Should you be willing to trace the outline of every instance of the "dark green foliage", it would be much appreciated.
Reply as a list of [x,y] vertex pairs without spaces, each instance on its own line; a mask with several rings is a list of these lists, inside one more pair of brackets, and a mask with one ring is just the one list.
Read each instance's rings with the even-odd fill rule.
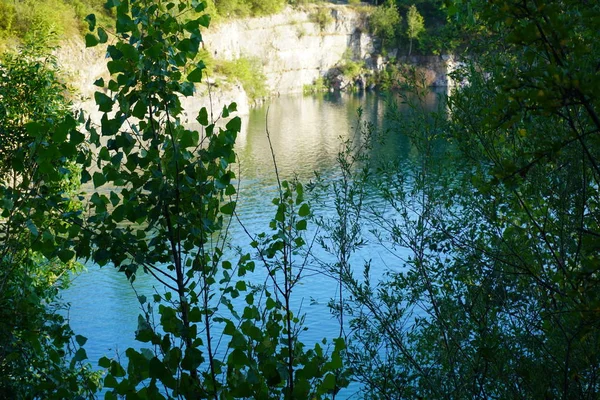
[[[413,51],[412,41],[416,39],[416,48],[421,55],[435,55],[461,52],[471,44],[470,40],[479,33],[468,21],[472,21],[474,16],[470,2],[444,2],[440,0],[388,0],[376,2],[377,6],[371,13],[369,20],[370,31],[382,40],[382,51],[386,52],[399,49],[401,54],[409,54]],[[415,27],[414,9],[422,16],[422,34],[413,35],[411,27]],[[461,19],[456,18],[460,15]]]
[[60,311],[65,306],[58,301],[58,291],[68,283],[68,274],[76,268],[72,244],[78,228],[66,222],[78,212],[77,205],[71,198],[72,191],[78,187],[75,163],[85,136],[76,129],[77,123],[70,111],[65,96],[65,86],[59,82],[56,65],[41,35],[14,54],[4,54],[0,63],[0,398],[39,398],[58,399],[92,395],[98,388],[98,377],[81,364],[87,357],[83,348],[85,337],[75,337]]
[[[344,349],[344,341],[338,339],[330,356],[319,346],[307,351],[299,340],[303,319],[291,310],[291,296],[306,263],[304,234],[311,209],[304,199],[302,184],[280,182],[280,195],[274,202],[277,209],[269,234],[249,235],[261,265],[270,273],[271,285],[255,287],[245,281],[245,275],[254,271],[255,263],[248,254],[241,254],[236,262],[223,256],[228,230],[236,209],[235,174],[230,167],[236,160],[234,145],[241,128],[241,118],[233,116],[236,104],[225,106],[216,122],[204,107],[195,118],[201,128],[195,131],[184,127],[180,122],[184,117],[180,98],[194,94],[195,84],[202,81],[205,65],[196,59],[201,43],[201,29],[208,26],[210,19],[204,12],[206,4],[200,1],[178,2],[141,0],[120,3],[115,1],[117,42],[108,46],[110,79],[107,92],[96,92],[95,99],[102,116],[100,132],[89,125],[91,140],[99,156],[89,160],[82,174],[83,181],[92,181],[95,188],[110,184],[110,193],[95,192],[90,199],[91,214],[77,249],[79,255],[90,257],[100,265],[113,264],[133,283],[139,273],[151,274],[165,291],[154,295],[151,301],[144,297],[139,298],[144,313],[139,316],[136,339],[150,348],[126,349],[127,367],[123,367],[118,360],[103,358],[99,365],[109,370],[104,382],[109,398],[135,393],[140,398],[162,398],[164,394],[177,398],[319,398],[344,386],[340,354]],[[105,41],[97,31],[89,34],[88,42],[93,45]],[[247,300],[242,311],[234,305],[242,295]],[[89,17],[90,29],[95,30],[94,17]]]
[[[597,70],[600,5],[591,2],[549,1],[542,4],[531,1],[481,2],[468,2],[478,22],[468,28],[487,33],[471,44],[478,56],[455,75],[467,83],[453,91],[447,99],[448,114],[425,115],[415,102],[416,113],[409,117],[399,117],[397,122],[410,134],[415,151],[410,175],[399,175],[392,166],[381,167],[381,192],[389,208],[367,215],[377,224],[381,243],[403,260],[381,283],[371,282],[368,264],[363,277],[340,275],[349,296],[343,306],[354,318],[350,325],[358,332],[348,346],[348,359],[358,379],[365,383],[365,395],[371,398],[538,398],[593,399],[599,397],[600,336],[598,246],[600,216],[597,209],[600,171],[596,162],[600,154],[599,79]],[[475,22],[468,13],[459,20],[467,27]],[[349,198],[347,209],[357,209],[357,198]],[[457,13],[465,4],[451,4]]]

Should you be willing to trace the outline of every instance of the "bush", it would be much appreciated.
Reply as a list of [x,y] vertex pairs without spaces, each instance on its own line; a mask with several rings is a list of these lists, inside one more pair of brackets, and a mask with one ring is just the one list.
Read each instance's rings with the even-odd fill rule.
[[265,15],[277,13],[283,9],[285,5],[285,0],[251,0],[251,7],[253,15]]
[[392,4],[386,4],[375,9],[369,19],[369,25],[371,33],[381,38],[384,42],[391,42],[395,40],[397,36],[399,27],[402,19],[396,6]]
[[319,25],[321,31],[325,30],[328,25],[333,22],[333,18],[329,9],[325,8],[318,8],[318,9],[310,13],[309,17],[310,21]]
[[104,7],[105,0],[26,0],[22,1],[0,0],[0,40],[7,41],[14,39],[21,43],[33,30],[52,32],[56,41],[78,35],[85,29],[84,17],[92,13],[96,14],[100,24],[110,25],[109,12]]
[[303,93],[308,95],[327,91],[328,87],[325,81],[324,77],[320,76],[315,80],[313,84],[308,85],[304,85],[303,89]]
[[268,95],[267,87],[265,83],[266,78],[263,72],[261,60],[254,58],[248,58],[244,57],[231,61],[219,61],[215,67],[215,71],[230,77],[238,79],[244,88],[250,100],[255,101]]
[[71,248],[73,243],[66,233],[72,226],[67,220],[67,215],[72,215],[74,203],[70,196],[79,181],[79,175],[73,165],[85,136],[75,130],[76,122],[68,108],[69,104],[64,95],[65,87],[59,80],[54,61],[45,45],[45,36],[36,36],[16,54],[3,54],[0,64],[0,200],[0,344],[0,399],[34,399],[80,398],[98,390],[99,373],[90,373],[89,368],[79,363],[87,358],[83,348],[71,353],[75,341],[80,345],[85,344],[85,338],[74,335],[60,310],[64,307],[59,298],[59,290],[67,284],[69,275],[76,267],[75,255]]
[[241,17],[265,15],[276,13],[282,10],[285,5],[285,0],[215,0],[216,9],[219,15],[227,17]]

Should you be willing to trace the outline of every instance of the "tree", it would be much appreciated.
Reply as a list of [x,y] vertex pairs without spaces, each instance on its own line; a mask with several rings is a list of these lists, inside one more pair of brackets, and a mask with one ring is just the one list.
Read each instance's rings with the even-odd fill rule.
[[409,50],[408,55],[410,56],[412,49],[412,45],[413,39],[417,39],[420,34],[425,30],[424,24],[424,20],[414,4],[409,7],[406,17],[407,25],[407,31],[406,33],[409,39]]
[[[201,128],[192,130],[183,125],[182,97],[193,95],[205,68],[204,62],[195,60],[202,41],[201,31],[210,21],[204,1],[181,2],[134,0],[127,2],[108,2],[116,11],[116,39],[108,46],[110,81],[99,80],[95,100],[103,115],[98,129],[89,121],[90,139],[98,156],[87,160],[81,175],[84,182],[92,181],[95,188],[111,185],[105,193],[97,191],[90,198],[90,218],[86,219],[76,251],[103,266],[111,263],[133,283],[138,273],[152,274],[158,287],[152,298],[138,297],[143,311],[139,317],[136,339],[150,348],[126,349],[127,367],[120,363],[121,354],[100,359],[100,366],[108,370],[104,382],[108,399],[133,393],[142,398],[176,398],[180,399],[285,398],[321,398],[344,386],[340,353],[345,349],[343,339],[336,340],[331,356],[318,344],[307,350],[299,339],[303,317],[294,314],[290,300],[307,261],[305,234],[310,208],[303,195],[303,186],[297,182],[279,181],[275,216],[269,224],[270,232],[248,235],[257,257],[242,253],[232,260],[225,253],[228,232],[236,207],[235,173],[230,166],[236,162],[234,145],[242,124],[234,103],[224,107],[217,117],[204,106],[195,118]],[[85,36],[89,46],[108,42],[108,32],[95,24],[95,16],[88,16],[91,32]],[[257,263],[267,271],[266,285],[251,285],[244,277],[255,269]],[[233,305],[243,296],[243,310]]]
[[386,3],[376,8],[369,17],[369,26],[372,33],[382,39],[382,48],[391,43],[393,45],[396,38],[398,27],[400,24],[402,19],[395,4],[391,1],[387,1]]
[[559,0],[539,4],[533,1],[470,2],[479,32],[484,32],[472,46],[471,62],[455,76],[465,83],[447,98],[448,113],[401,119],[418,151],[408,177],[389,166],[382,169],[381,189],[388,208],[368,214],[369,220],[378,223],[381,244],[404,260],[378,284],[370,281],[367,267],[364,280],[350,275],[343,280],[348,294],[345,304],[357,334],[349,344],[348,358],[370,397],[445,398],[532,398],[593,399],[600,394],[599,366],[600,356],[600,273],[597,250],[600,215],[597,210],[600,144],[597,139],[600,129],[597,63],[600,47],[596,39],[600,10],[597,3]]
[[30,33],[29,41],[15,54],[5,53],[0,64],[0,398],[40,398],[57,399],[93,396],[98,387],[99,375],[80,363],[87,358],[83,345],[86,339],[73,333],[63,315],[64,304],[59,301],[59,290],[69,284],[69,274],[77,268],[72,243],[79,228],[68,223],[68,219],[79,212],[72,192],[78,188],[75,161],[80,152],[85,136],[76,129],[77,123],[69,109],[69,104],[65,96],[66,89],[60,80],[55,62],[45,41],[46,34]]

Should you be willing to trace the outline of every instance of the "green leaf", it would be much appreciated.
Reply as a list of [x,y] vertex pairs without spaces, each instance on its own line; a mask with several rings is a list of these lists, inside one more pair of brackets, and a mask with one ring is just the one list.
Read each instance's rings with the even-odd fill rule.
[[249,365],[249,360],[247,356],[243,351],[239,349],[234,349],[231,353],[228,358],[228,364],[233,366],[236,367],[243,367]]
[[193,0],[194,11],[198,13],[199,13],[203,12],[206,8],[206,3],[203,1]]
[[235,210],[236,203],[237,202],[234,201],[230,202],[221,207],[220,210],[223,214],[228,215],[232,215]]
[[64,263],[65,263],[71,260],[75,257],[75,252],[72,252],[74,251],[67,249],[63,249],[65,250],[60,250],[57,254],[58,258]]
[[187,97],[193,96],[195,88],[193,83],[191,82],[186,81],[181,83],[180,92],[183,95]]
[[118,384],[118,383],[114,376],[109,374],[109,375],[106,376],[103,381],[103,386],[106,388],[117,388]]
[[325,391],[329,391],[334,389],[336,385],[336,382],[335,375],[331,373],[328,373],[323,380],[321,384],[321,389]]
[[151,341],[155,336],[151,326],[142,315],[138,315],[138,324],[137,329],[135,333],[135,340],[146,343]]
[[241,119],[238,117],[234,117],[226,124],[226,128],[231,131],[236,132],[240,132],[241,128]]
[[99,27],[97,33],[98,31],[99,43],[105,44],[108,40],[108,36],[106,32],[103,28]]
[[173,333],[179,337],[183,328],[183,325],[181,321],[178,317],[175,310],[173,308],[161,305],[159,307],[159,312],[161,315],[160,322],[165,332]]
[[100,358],[98,362],[98,366],[102,368],[109,368],[111,363],[111,360],[104,356]]
[[266,299],[266,306],[267,310],[269,310],[273,309],[277,307],[277,302],[270,297]]
[[197,53],[199,48],[198,44],[200,44],[196,41],[192,40],[189,38],[185,38],[178,43],[177,48],[179,50],[184,52]]
[[91,33],[89,33],[85,35],[85,41],[86,47],[92,47],[96,46],[99,42],[98,38],[93,34]]
[[86,170],[82,170],[81,175],[81,183],[83,183],[84,184],[88,182],[92,179],[90,173]]
[[76,352],[73,358],[73,361],[76,362],[80,362],[87,359],[88,358],[85,349],[81,348],[79,348]]
[[116,27],[117,33],[126,33],[136,28],[136,26],[130,16],[125,13],[118,12],[117,16]]
[[278,222],[283,223],[285,219],[285,217],[286,207],[284,203],[280,203],[278,206],[277,211],[275,216],[275,220]]
[[142,100],[138,100],[140,101],[137,101],[132,111],[132,115],[136,118],[140,119],[140,120],[144,119],[148,110],[147,104]]
[[194,307],[190,310],[189,314],[189,318],[190,322],[200,322],[202,319],[202,314],[199,308],[200,307]]
[[95,101],[99,108],[99,111],[104,112],[108,112],[112,111],[112,108],[114,103],[113,101],[110,97],[103,93],[99,92],[95,92],[94,97],[95,97]]
[[207,126],[209,122],[208,121],[208,112],[206,108],[207,107],[202,107],[199,112],[197,119],[198,122],[203,126]]
[[187,79],[190,82],[197,82],[195,83],[201,82],[202,76],[202,68],[197,68],[188,74]]
[[186,347],[185,354],[181,364],[182,368],[186,370],[191,371],[195,370],[204,362],[204,358],[202,352],[198,349],[194,347]]
[[84,346],[88,339],[85,337],[81,335],[77,335],[76,334],[75,339],[79,346]]
[[106,179],[104,175],[103,174],[99,172],[95,172],[93,176],[93,179],[94,187],[97,188],[101,186],[105,183],[106,183]]
[[298,212],[298,215],[301,217],[305,217],[309,215],[310,213],[310,208],[308,204],[304,203],[300,208]]
[[198,19],[199,24],[204,27],[207,28],[209,27],[211,19],[210,15],[206,14],[205,14]]
[[149,377],[158,379],[162,381],[167,378],[170,374],[168,370],[163,363],[163,362],[156,357],[153,357],[149,362],[148,370],[149,372]]
[[230,321],[227,321],[225,326],[223,332],[224,335],[233,336],[237,331],[234,324]]
[[301,220],[299,220],[296,224],[296,229],[299,231],[308,229],[307,228],[307,221],[303,219]]
[[85,17],[85,21],[88,22],[88,27],[90,31],[93,31],[95,29],[96,25],[96,19],[95,14],[90,14]]

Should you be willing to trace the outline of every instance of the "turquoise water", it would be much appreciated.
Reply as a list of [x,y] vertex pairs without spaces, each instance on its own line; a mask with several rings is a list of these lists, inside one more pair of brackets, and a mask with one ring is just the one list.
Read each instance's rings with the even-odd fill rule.
[[[374,94],[364,95],[327,95],[320,97],[280,97],[259,108],[252,110],[249,116],[243,118],[243,130],[237,141],[239,164],[235,166],[240,183],[238,210],[242,222],[248,231],[256,233],[267,231],[269,222],[276,212],[271,202],[276,195],[276,178],[266,133],[268,128],[281,179],[290,179],[296,177],[304,182],[309,182],[317,171],[326,181],[339,175],[336,159],[342,142],[347,139],[361,140],[358,131],[357,108],[363,109],[363,119],[382,127],[387,105],[385,99]],[[87,337],[86,351],[93,365],[102,355],[111,358],[123,353],[129,347],[142,347],[134,338],[140,306],[136,295],[150,296],[163,290],[151,276],[139,274],[133,286],[113,268],[88,265],[86,271],[75,278],[71,287],[62,296],[71,304],[69,316],[73,331]],[[338,285],[335,280],[323,274],[318,262],[312,261],[305,271],[301,282],[293,294],[293,306],[297,313],[306,315],[305,326],[309,329],[301,335],[301,340],[310,346],[324,338],[332,339],[339,334],[339,323],[331,314],[327,305],[331,299],[338,296]],[[372,261],[373,280],[389,269],[397,269],[401,263],[395,256],[389,255],[372,240],[353,257],[352,262],[359,270],[367,259]],[[412,156],[407,138],[393,130],[388,136],[385,146],[375,146],[374,155],[381,158],[402,160]],[[231,245],[250,251],[250,239],[238,223],[233,222],[230,232]],[[336,398],[358,398],[359,385],[353,384]],[[257,267],[257,272],[248,279],[257,283],[265,283],[266,272]],[[315,211],[324,215],[331,213],[326,199]],[[315,255],[323,261],[331,261],[323,251],[315,247]],[[367,201],[373,203],[380,201],[374,193]],[[226,345],[221,344],[220,352],[224,354]],[[429,100],[433,105],[436,99],[433,94]]]

